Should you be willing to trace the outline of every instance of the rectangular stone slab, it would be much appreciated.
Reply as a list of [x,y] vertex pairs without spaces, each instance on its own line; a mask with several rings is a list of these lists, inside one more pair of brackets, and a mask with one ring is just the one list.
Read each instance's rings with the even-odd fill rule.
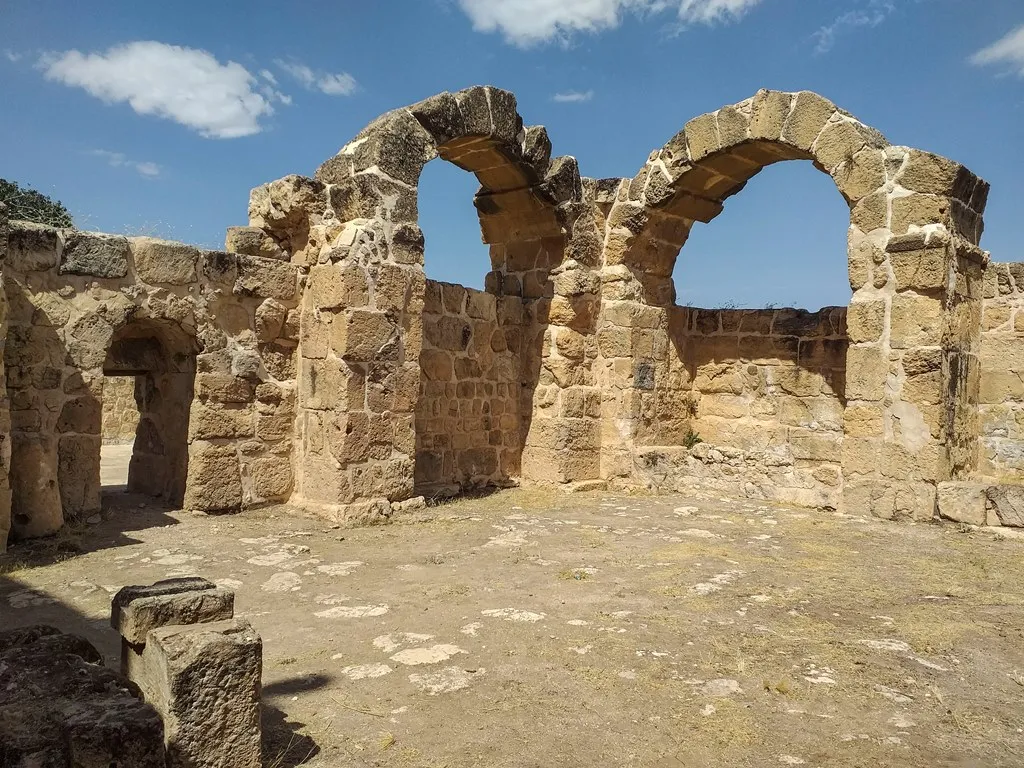
[[139,685],[147,701],[157,709],[164,721],[168,764],[171,768],[210,768],[228,766],[235,768],[261,768],[260,695],[261,691],[262,641],[246,620],[231,620],[188,626],[169,626],[153,630],[149,635],[134,682]]
[[217,621],[233,618],[234,592],[218,587],[208,580],[196,577],[164,580],[149,586],[131,586],[122,588],[112,600],[111,624],[127,642],[136,645],[145,645],[147,633],[151,630],[169,625],[187,625]]

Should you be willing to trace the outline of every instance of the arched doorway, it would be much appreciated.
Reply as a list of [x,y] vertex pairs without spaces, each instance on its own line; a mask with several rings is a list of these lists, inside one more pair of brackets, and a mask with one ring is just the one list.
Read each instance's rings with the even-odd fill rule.
[[160,498],[175,506],[180,506],[184,498],[188,461],[188,435],[189,413],[193,398],[197,351],[195,339],[175,324],[143,318],[131,321],[116,331],[103,365],[104,385],[109,380],[122,377],[133,379],[138,421],[126,476],[127,491]]
[[[598,469],[597,415],[590,415],[587,430],[569,428],[577,403],[559,401],[562,390],[591,386],[581,331],[593,326],[598,295],[596,272],[600,245],[592,218],[587,228],[580,176],[573,158],[551,158],[551,145],[543,128],[524,127],[512,93],[479,86],[455,94],[444,93],[376,120],[317,171],[341,228],[329,263],[313,266],[302,316],[304,341],[324,335],[324,345],[303,343],[299,393],[305,447],[301,461],[300,496],[318,504],[348,505],[353,499],[399,501],[417,492],[506,482],[516,476],[559,481],[574,473],[593,478]],[[482,185],[474,200],[491,265],[482,291],[427,281],[423,272],[424,237],[417,223],[417,187],[424,164],[438,156],[475,175]],[[566,462],[565,445],[576,438],[585,452]],[[325,396],[325,381],[344,396]],[[576,256],[566,270],[567,253]],[[332,292],[326,286],[352,286]]]

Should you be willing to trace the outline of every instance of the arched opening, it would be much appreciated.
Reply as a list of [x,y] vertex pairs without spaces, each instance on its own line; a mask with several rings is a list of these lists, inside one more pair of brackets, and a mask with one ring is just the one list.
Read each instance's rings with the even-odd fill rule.
[[[487,86],[437,96],[381,116],[317,170],[317,180],[330,185],[331,208],[344,229],[329,262],[313,266],[301,319],[303,339],[323,338],[323,344],[303,343],[298,400],[304,444],[296,498],[304,502],[346,504],[345,514],[362,512],[357,500],[400,502],[414,495],[432,495],[491,485],[504,485],[519,476],[533,412],[532,401],[541,378],[542,350],[550,316],[558,309],[558,323],[580,322],[570,301],[557,305],[551,269],[563,260],[568,226],[579,217],[582,195],[578,170],[572,158],[551,158],[551,145],[542,126],[524,127],[513,94]],[[438,157],[475,176],[473,202],[477,215],[471,231],[486,244],[488,256],[474,268],[456,261],[455,283],[428,280],[423,270],[424,240],[417,208],[443,202],[418,190],[424,166]],[[326,376],[338,376],[348,384],[343,403],[321,395]],[[568,431],[552,416],[543,449],[552,453]],[[367,288],[336,297],[316,288],[339,279]],[[596,461],[598,446],[587,445]],[[468,231],[457,242],[470,243]],[[547,472],[557,462],[543,461]]]
[[682,398],[687,418],[674,436],[689,452],[683,489],[698,491],[728,489],[734,493],[807,506],[835,508],[839,505],[847,354],[846,309],[850,296],[846,254],[850,212],[831,179],[804,160],[769,165],[725,202],[723,211],[708,224],[695,223],[679,254],[673,275],[677,291],[677,306],[671,309],[670,379],[686,388]]
[[117,395],[130,386],[135,406],[134,416],[137,424],[132,441],[108,441],[106,433],[100,470],[106,492],[126,491],[163,499],[174,507],[180,505],[184,497],[188,463],[188,434],[189,412],[194,393],[196,341],[174,324],[147,319],[137,319],[116,330],[103,365],[103,414],[113,413],[118,420],[108,429],[123,434],[125,421],[134,417],[122,398],[117,403],[123,410],[119,416],[106,402],[109,383],[124,379],[132,384],[112,388]]
[[424,236],[424,269],[427,280],[460,285],[483,291],[486,275],[490,270],[488,247],[482,241],[478,215],[471,203],[480,186],[475,176],[448,162],[435,161],[426,163],[417,186],[419,223]]
[[498,255],[505,247],[483,243],[479,213],[471,204],[481,186],[475,175],[449,162],[435,160],[426,164],[418,186],[419,223],[424,233],[426,277],[423,318],[423,340],[420,355],[420,387],[416,410],[416,449],[414,469],[414,493],[428,497],[444,497],[479,488],[508,485],[519,473],[522,438],[520,426],[521,311],[509,311],[509,305],[521,305],[521,287]]
[[738,309],[799,308],[815,311],[824,307],[848,305],[850,292],[846,255],[850,211],[831,179],[807,161],[780,162],[765,168],[740,192],[726,201],[723,212],[710,223],[695,223],[677,259],[673,273],[677,305],[704,308]]

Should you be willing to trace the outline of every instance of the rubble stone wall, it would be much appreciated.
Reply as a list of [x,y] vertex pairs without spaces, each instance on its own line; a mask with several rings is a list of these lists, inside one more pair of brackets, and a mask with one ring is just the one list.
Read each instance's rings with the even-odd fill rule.
[[991,263],[984,273],[984,294],[980,351],[980,392],[978,401],[979,431],[980,437],[978,475],[1000,482],[1024,482],[1024,263]]
[[139,421],[139,410],[135,400],[136,376],[104,376],[101,386],[102,404],[102,419],[101,436],[104,444],[128,443],[134,441]]
[[416,414],[416,494],[429,495],[491,485],[506,485],[519,477],[523,438],[520,428],[520,362],[522,302],[519,296],[501,297],[456,285],[428,280],[426,284],[423,329],[423,344],[420,356],[421,379]]

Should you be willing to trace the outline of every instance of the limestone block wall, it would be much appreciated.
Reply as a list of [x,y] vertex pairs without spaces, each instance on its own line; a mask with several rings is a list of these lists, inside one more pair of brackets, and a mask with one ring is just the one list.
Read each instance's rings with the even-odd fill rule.
[[660,353],[667,343],[667,318],[660,317],[651,329],[644,306],[667,310],[675,303],[671,276],[675,259],[696,222],[710,223],[763,167],[784,160],[808,160],[831,177],[851,210],[847,257],[852,296],[849,312],[845,393],[847,400],[842,455],[844,504],[887,518],[931,519],[935,511],[937,484],[971,471],[975,433],[972,423],[977,391],[976,363],[981,275],[987,256],[977,248],[989,186],[961,165],[927,152],[889,145],[884,136],[816,94],[762,91],[752,98],[693,119],[660,150],[653,153],[636,177],[606,187],[603,298],[621,317],[634,318],[619,334],[650,339],[655,356],[613,359],[604,369],[610,406],[605,414],[605,446],[614,446],[601,470],[610,479],[629,478],[631,448],[643,431],[641,383],[670,375]]
[[[229,228],[224,253],[163,241],[14,224],[2,242],[7,319],[4,359],[10,430],[0,389],[0,516],[3,525],[8,455],[14,534],[42,536],[99,505],[98,468],[103,374],[136,377],[141,414],[128,486],[206,511],[229,511],[285,500],[339,520],[384,520],[424,488],[518,481],[575,486],[705,487],[819,506],[839,505],[887,518],[931,519],[938,485],[986,473],[1018,474],[1017,265],[991,267],[979,244],[989,185],[955,161],[897,145],[818,94],[769,91],[691,120],[630,178],[584,179],[572,157],[555,157],[545,128],[523,124],[514,94],[485,85],[436,96],[377,118],[309,177],[290,175],[251,191],[248,226]],[[809,161],[829,176],[850,208],[847,260],[852,296],[848,310],[736,312],[676,307],[672,271],[693,226],[710,223],[762,168],[785,160]],[[426,281],[416,206],[422,167],[436,159],[454,163],[480,180],[473,202],[491,261],[484,293]]]
[[426,284],[423,326],[423,343],[420,355],[421,376],[415,417],[416,439],[415,492],[428,495],[491,485],[507,485],[519,476],[524,435],[520,428],[520,361],[523,309],[520,296],[500,296],[456,285],[428,280]]
[[104,444],[128,443],[134,441],[139,421],[139,410],[135,400],[136,376],[104,376],[101,386],[102,412],[101,436]]
[[1024,263],[991,263],[984,273],[984,296],[981,322],[980,359],[980,380],[978,404],[979,438],[977,475],[999,482],[1024,482]]
[[665,490],[738,495],[814,507],[838,508],[842,486],[841,460],[844,418],[847,340],[845,308],[829,307],[814,313],[795,309],[719,310],[676,307],[669,310],[670,343],[666,377],[649,379],[644,395],[652,405],[640,411],[634,474],[650,487]]
[[[167,475],[159,478],[159,491],[173,502],[208,511],[226,511],[287,498],[291,489],[291,444],[295,386],[294,353],[297,343],[297,317],[287,317],[298,302],[299,268],[282,259],[202,250],[173,242],[47,228],[14,221],[9,232],[2,279],[10,310],[4,358],[11,401],[13,534],[17,536],[45,535],[58,529],[66,517],[78,517],[100,509],[99,448],[102,437],[102,372],[150,376],[151,396],[146,406],[153,428],[138,448],[154,457],[145,467],[166,467]],[[147,474],[141,466],[130,474],[129,485]]]

